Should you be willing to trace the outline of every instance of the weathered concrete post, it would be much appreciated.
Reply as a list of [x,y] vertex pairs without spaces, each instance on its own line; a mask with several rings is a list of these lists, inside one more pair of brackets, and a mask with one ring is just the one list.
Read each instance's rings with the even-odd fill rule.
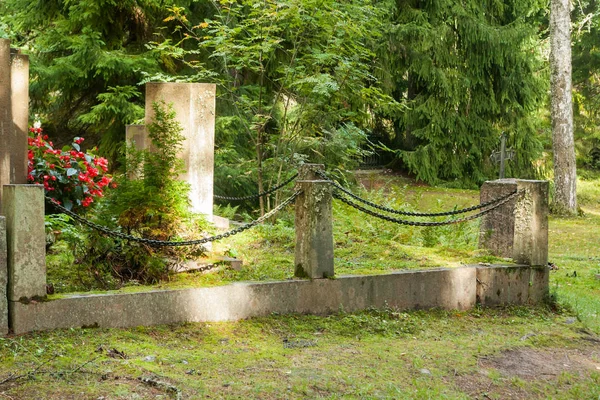
[[126,141],[128,144],[132,142],[134,143],[137,150],[146,150],[151,148],[151,141],[149,137],[148,138],[148,133],[145,125],[126,125]]
[[295,263],[295,276],[309,278],[325,278],[334,276],[332,212],[332,187],[328,181],[320,180],[306,180],[297,182],[297,186],[302,192],[296,200],[296,214],[295,218],[296,234]]
[[0,335],[5,335],[8,331],[8,310],[7,287],[7,259],[6,226],[6,218],[0,215]]
[[11,151],[12,156],[11,165],[11,184],[27,184],[27,178],[28,123],[29,115],[29,57],[20,53],[20,51],[13,50],[11,56],[11,102],[12,118],[14,127]]
[[184,160],[186,172],[180,177],[190,184],[190,195],[191,211],[207,215],[212,215],[213,203],[214,146],[214,138],[216,85],[204,83],[147,83],[146,87],[145,120],[146,125],[150,124],[154,116],[152,103],[163,101],[168,104],[172,103],[177,118],[183,129],[182,134],[185,138],[180,158]]
[[299,166],[298,173],[297,181],[319,180],[324,179],[316,173],[318,171],[324,172],[326,167],[322,164],[310,164],[306,163]]
[[45,235],[44,222],[44,190],[42,185],[5,185],[3,192],[4,209],[6,218],[8,279],[8,298],[9,302],[27,301],[31,299],[42,298],[46,295]]
[[10,41],[7,39],[0,39],[0,215],[2,212],[2,186],[10,183],[11,157],[10,142],[13,132],[11,96],[11,81],[10,74],[11,70],[10,63]]
[[480,247],[490,249],[494,255],[513,258],[515,263],[537,266],[546,266],[548,259],[548,181],[508,179],[485,182],[481,189],[480,195],[482,203],[502,196],[517,190],[522,191],[522,195],[516,197],[483,217],[480,229]]
[[3,210],[2,189],[3,185],[10,184],[27,184],[27,154],[29,87],[29,63],[28,56],[21,54],[18,50],[10,50],[10,41],[6,39],[0,39],[0,214]]

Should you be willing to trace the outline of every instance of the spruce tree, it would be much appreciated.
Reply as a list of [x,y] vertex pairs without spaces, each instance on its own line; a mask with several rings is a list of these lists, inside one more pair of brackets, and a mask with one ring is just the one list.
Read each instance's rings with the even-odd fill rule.
[[407,99],[408,109],[394,120],[395,131],[390,143],[402,164],[422,180],[433,183],[443,180],[458,180],[476,184],[495,175],[495,169],[489,160],[490,153],[498,147],[500,135],[503,131],[509,134],[509,145],[517,149],[516,158],[509,173],[517,177],[528,177],[535,173],[531,162],[540,156],[542,147],[535,135],[534,114],[543,100],[546,86],[543,79],[536,28],[527,19],[540,9],[538,2],[517,0],[493,1],[469,0],[465,1],[447,0],[434,1],[411,0],[397,2],[390,35],[391,46],[385,67],[389,74],[389,88],[397,99]]

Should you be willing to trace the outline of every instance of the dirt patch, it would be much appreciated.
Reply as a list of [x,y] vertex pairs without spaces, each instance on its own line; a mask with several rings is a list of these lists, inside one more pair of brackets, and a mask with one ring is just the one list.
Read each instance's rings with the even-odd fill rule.
[[529,348],[520,348],[506,351],[495,357],[488,359],[481,359],[480,366],[485,369],[494,368],[505,376],[516,376],[523,379],[536,379],[557,376],[564,372],[575,373],[579,373],[600,368],[600,345],[576,349],[552,349],[544,350]]
[[[478,360],[479,370],[477,374],[456,376],[454,382],[461,391],[476,399],[494,399],[498,398],[527,399],[540,397],[534,388],[536,381],[546,382],[551,381],[558,382],[561,375],[566,373],[578,376],[587,375],[595,371],[600,373],[600,342],[575,348],[554,348],[538,349],[524,347],[505,351],[498,355],[491,357],[483,357]],[[518,384],[518,380],[529,382],[525,385]]]

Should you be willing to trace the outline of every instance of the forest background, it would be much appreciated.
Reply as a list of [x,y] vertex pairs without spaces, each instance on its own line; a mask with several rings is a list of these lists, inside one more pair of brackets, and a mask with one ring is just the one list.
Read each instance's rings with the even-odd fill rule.
[[[75,137],[87,137],[86,145],[100,144],[100,153],[115,161],[125,139],[125,126],[143,119],[144,83],[152,81],[215,82],[218,88],[216,131],[215,193],[239,197],[257,192],[287,179],[290,166],[303,161],[325,163],[331,172],[340,174],[356,166],[362,155],[373,151],[382,154],[388,166],[408,172],[426,183],[460,187],[474,187],[498,175],[498,166],[489,157],[499,146],[501,133],[505,133],[516,157],[507,165],[507,177],[552,179],[551,133],[549,109],[549,1],[533,0],[402,1],[268,0],[81,0],[6,0],[0,3],[0,37],[6,37],[31,56],[31,113],[42,119],[46,133],[60,146]],[[598,3],[584,0],[572,2],[573,86],[577,164],[588,173],[600,170],[599,96],[598,75],[600,68]],[[270,204],[261,204],[261,212],[276,206],[277,198]]]

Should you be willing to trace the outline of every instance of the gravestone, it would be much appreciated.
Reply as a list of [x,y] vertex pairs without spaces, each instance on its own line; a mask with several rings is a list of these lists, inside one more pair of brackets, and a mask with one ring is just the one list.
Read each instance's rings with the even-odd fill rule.
[[147,83],[146,88],[145,119],[146,126],[150,124],[154,116],[153,103],[163,101],[167,104],[172,104],[177,120],[183,129],[182,134],[184,136],[183,149],[178,157],[184,161],[186,172],[182,174],[181,178],[190,184],[190,203],[192,212],[211,216],[213,207],[214,142],[215,110],[216,85],[204,83]]

